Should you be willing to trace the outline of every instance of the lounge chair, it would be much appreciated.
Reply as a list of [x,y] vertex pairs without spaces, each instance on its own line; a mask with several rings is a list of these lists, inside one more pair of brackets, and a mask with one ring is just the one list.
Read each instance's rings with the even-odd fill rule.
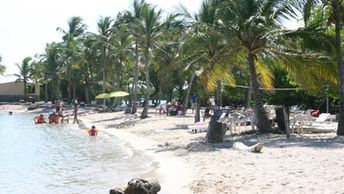
[[324,132],[331,132],[336,131],[337,127],[337,123],[335,122],[328,122],[327,120],[331,119],[331,117],[330,113],[322,113],[314,120],[307,115],[303,114],[298,114],[293,116],[292,121],[292,132],[293,134],[296,129],[300,134],[303,134],[305,130],[313,132],[323,133]]
[[203,132],[207,131],[209,123],[207,122],[197,122],[192,125],[189,125],[188,128],[189,129],[193,130],[191,131],[195,133],[199,132]]
[[[206,132],[208,129],[209,123],[207,122],[197,122],[192,125],[189,125],[188,128],[192,130],[192,132],[196,133],[199,132]],[[225,122],[226,120],[226,114],[228,113],[222,113],[220,117],[217,121],[218,122]]]

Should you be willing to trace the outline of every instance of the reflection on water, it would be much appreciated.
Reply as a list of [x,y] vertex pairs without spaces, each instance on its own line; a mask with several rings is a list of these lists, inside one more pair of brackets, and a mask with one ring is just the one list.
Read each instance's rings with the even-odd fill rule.
[[119,141],[116,137],[101,133],[96,137],[91,137],[87,135],[86,130],[79,129],[77,125],[70,124],[56,125],[43,124],[35,125],[33,121],[33,115],[27,114],[15,114],[11,116],[6,114],[0,114],[0,122],[2,125],[0,128],[0,193],[52,193],[56,194],[77,193],[108,193],[109,189],[119,185],[123,185],[128,180],[146,171],[150,168],[149,159],[141,153],[134,151]]

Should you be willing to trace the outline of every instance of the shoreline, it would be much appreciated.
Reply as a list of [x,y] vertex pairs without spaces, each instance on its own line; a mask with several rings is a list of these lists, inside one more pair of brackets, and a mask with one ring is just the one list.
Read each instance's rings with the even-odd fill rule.
[[[129,147],[135,150],[142,152],[150,158],[152,159],[151,164],[152,169],[147,172],[136,177],[128,177],[128,181],[134,178],[154,178],[158,180],[160,184],[162,189],[159,193],[165,194],[184,193],[193,193],[188,187],[192,179],[191,171],[188,169],[186,164],[179,158],[173,155],[173,153],[167,153],[159,152],[158,142],[154,141],[150,139],[141,137],[129,132],[124,131],[119,129],[110,128],[106,128],[106,124],[96,124],[99,131],[105,133],[115,136],[119,139],[124,142],[129,143]],[[92,126],[94,121],[93,122],[88,119],[84,117],[78,117],[82,124],[86,126]],[[191,180],[189,182],[184,180]]]
[[[130,119],[131,115],[126,115],[122,112],[100,113],[94,113],[91,108],[80,108],[79,120],[86,121],[85,126],[89,127],[94,124],[103,133],[109,132],[140,151],[141,150],[146,154],[152,154],[152,169],[157,168],[157,175],[162,187],[161,193],[195,194],[236,193],[343,193],[341,185],[344,180],[344,165],[341,161],[344,156],[344,137],[338,137],[335,132],[315,134],[291,135],[290,139],[286,139],[286,135],[272,134],[250,134],[233,136],[226,132],[224,143],[215,144],[205,143],[205,133],[191,133],[187,126],[193,124],[194,120],[190,110],[184,117],[160,115],[153,109],[149,109],[149,117],[142,120],[138,118]],[[249,146],[262,141],[265,146],[260,154],[245,151],[235,150],[231,147],[237,140]],[[0,106],[0,113],[4,108]],[[28,112],[34,112],[38,114],[37,110]],[[125,122],[129,125],[121,125]],[[122,187],[116,185],[112,187]],[[151,176],[150,172],[146,172]],[[178,174],[181,172],[186,174]]]

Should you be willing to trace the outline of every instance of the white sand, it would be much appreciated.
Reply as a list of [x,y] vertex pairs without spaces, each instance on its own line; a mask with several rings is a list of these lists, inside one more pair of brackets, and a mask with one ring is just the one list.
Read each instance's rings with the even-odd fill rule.
[[[205,133],[190,134],[186,126],[193,123],[193,115],[189,112],[186,117],[178,117],[155,114],[154,110],[150,110],[149,118],[143,120],[137,119],[132,120],[134,125],[118,129],[112,128],[105,129],[106,126],[120,123],[127,119],[123,112],[111,113],[82,114],[78,117],[83,120],[87,126],[96,125],[100,131],[100,135],[107,133],[111,133],[128,142],[135,148],[144,151],[153,157],[158,163],[158,175],[163,187],[162,193],[185,194],[191,193],[200,194],[233,193],[343,193],[344,173],[344,137],[336,137],[335,133],[314,135],[308,134],[302,136],[296,135],[288,139],[283,135],[248,135],[231,137],[227,135],[224,143],[218,144],[210,144],[204,143]],[[234,141],[241,141],[248,145],[252,145],[258,142],[264,142],[265,146],[260,154],[231,149]],[[134,177],[128,177],[129,180]]]
[[[153,147],[147,151],[154,155],[160,165],[164,181],[170,183],[168,190],[172,193],[192,193],[203,194],[226,193],[343,193],[342,184],[344,180],[344,163],[342,159],[344,155],[344,138],[338,138],[334,133],[313,135],[309,134],[301,136],[297,135],[288,139],[283,135],[250,135],[231,137],[227,135],[224,143],[218,144],[204,144],[205,133],[192,134],[186,127],[194,122],[192,114],[188,113],[186,117],[178,117],[155,114],[154,110],[150,110],[149,118],[143,120],[135,119],[134,125],[119,129],[110,128],[105,131],[110,131],[133,144],[137,148],[146,148],[147,144]],[[122,113],[99,113],[80,117],[87,119],[96,125],[102,130],[104,126],[123,122],[126,116]],[[264,141],[265,145],[261,153],[233,150],[231,145],[236,141],[240,141],[250,145]],[[172,160],[165,164],[164,160]],[[139,142],[135,137],[141,137]]]

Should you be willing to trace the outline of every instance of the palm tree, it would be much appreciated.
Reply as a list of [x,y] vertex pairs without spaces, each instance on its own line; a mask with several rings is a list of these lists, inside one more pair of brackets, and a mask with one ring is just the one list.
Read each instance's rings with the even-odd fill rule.
[[71,17],[68,22],[68,30],[64,31],[61,27],[57,29],[63,33],[63,40],[64,52],[65,62],[62,67],[62,71],[64,75],[64,79],[66,79],[68,84],[68,102],[71,102],[71,97],[73,92],[73,97],[75,100],[76,90],[76,85],[80,78],[78,71],[82,57],[83,52],[82,51],[82,44],[81,39],[84,35],[85,29],[86,31],[86,26],[83,22],[82,17]]
[[[98,44],[101,49],[102,76],[103,92],[104,94],[106,91],[106,69],[107,65],[110,61],[110,56],[109,51],[110,52],[112,46],[113,46],[111,42],[111,38],[113,34],[112,31],[113,20],[109,17],[104,17],[99,20],[97,24],[98,28],[98,33],[100,33],[96,35]],[[106,99],[104,99],[104,106],[106,102]]]
[[[62,47],[61,43],[56,43],[55,42],[46,45],[45,54],[41,55],[44,59],[44,78],[51,81],[52,94],[51,96],[53,99],[59,97],[60,97],[60,85],[59,87],[61,73],[60,70],[62,66],[63,63],[64,65],[63,49],[63,45]],[[46,86],[46,95],[48,92],[47,87],[47,83]]]
[[[121,13],[117,15],[116,21],[113,27],[113,35],[111,41],[115,49],[113,50],[113,54],[115,57],[115,59],[113,67],[113,88],[117,91],[122,90],[124,77],[125,73],[125,67],[128,67],[130,63],[130,59],[133,48],[132,49],[133,43],[133,38],[130,34],[130,32],[127,26],[123,25],[126,19],[126,16]],[[117,97],[117,101],[114,101],[114,103],[118,103],[121,99]]]
[[87,34],[83,41],[84,46],[83,50],[84,60],[81,64],[81,72],[83,79],[82,77],[85,87],[85,93],[86,103],[88,104],[90,103],[91,85],[94,82],[96,73],[96,64],[98,64],[99,60],[99,54],[96,43],[96,38],[94,34],[88,33],[90,34]]
[[198,46],[196,48],[200,51],[198,51],[206,65],[204,66],[203,71],[201,75],[201,80],[210,90],[214,90],[216,87],[217,105],[222,106],[222,81],[233,84],[234,82],[234,78],[230,72],[230,64],[228,60],[228,54],[230,54],[230,43],[225,39],[227,39],[224,35],[219,28],[217,12],[218,12],[218,9],[213,1],[203,1],[199,14],[195,16],[195,20],[194,24],[195,32],[193,39]]
[[329,7],[331,11],[330,17],[328,21],[335,26],[335,44],[337,67],[338,71],[339,85],[338,89],[339,91],[339,117],[337,135],[344,136],[344,71],[342,45],[341,31],[344,20],[344,16],[342,15],[344,11],[344,2],[341,0],[326,0],[322,1],[312,0],[304,0],[300,2],[302,2],[304,6],[302,6],[304,12],[305,24],[308,20],[311,15],[311,8],[316,4],[320,2]]
[[159,22],[161,15],[161,10],[156,11],[155,8],[148,4],[144,4],[141,11],[142,18],[135,18],[133,27],[135,35],[135,37],[140,37],[138,40],[140,45],[142,49],[143,58],[143,62],[145,67],[145,79],[146,83],[145,94],[145,99],[144,108],[141,114],[141,118],[147,118],[148,114],[148,102],[150,98],[151,89],[150,76],[150,67],[152,50],[156,47],[155,43],[156,43],[161,35],[160,31],[163,25]]
[[311,79],[318,80],[322,76],[330,78],[330,70],[314,65],[323,61],[317,59],[318,55],[313,55],[302,50],[295,46],[295,42],[289,40],[292,33],[282,29],[282,21],[291,17],[296,17],[295,9],[296,1],[292,0],[287,1],[265,0],[238,0],[226,1],[222,0],[216,1],[218,8],[218,22],[221,26],[222,31],[226,33],[231,43],[232,50],[236,51],[235,56],[238,60],[238,64],[246,63],[248,70],[254,98],[255,108],[255,113],[258,121],[257,125],[261,132],[271,132],[271,126],[262,102],[262,94],[259,88],[262,87],[273,89],[273,75],[270,67],[272,64],[285,66],[291,76],[304,85],[309,81],[313,83]]
[[140,37],[136,32],[136,21],[140,20],[142,17],[142,9],[145,5],[146,4],[144,0],[134,0],[133,3],[132,11],[128,11],[124,13],[124,17],[128,17],[127,21],[131,36],[132,34],[134,38],[134,64],[133,73],[132,92],[131,101],[132,103],[131,114],[135,114],[137,111],[137,106],[138,86],[138,79],[140,71],[139,68],[139,41]]
[[19,74],[13,74],[17,77],[18,77],[17,81],[22,81],[24,86],[24,99],[26,99],[27,95],[27,83],[31,76],[32,66],[31,67],[31,62],[32,58],[31,57],[28,57],[24,58],[21,64],[15,64],[19,69]]

